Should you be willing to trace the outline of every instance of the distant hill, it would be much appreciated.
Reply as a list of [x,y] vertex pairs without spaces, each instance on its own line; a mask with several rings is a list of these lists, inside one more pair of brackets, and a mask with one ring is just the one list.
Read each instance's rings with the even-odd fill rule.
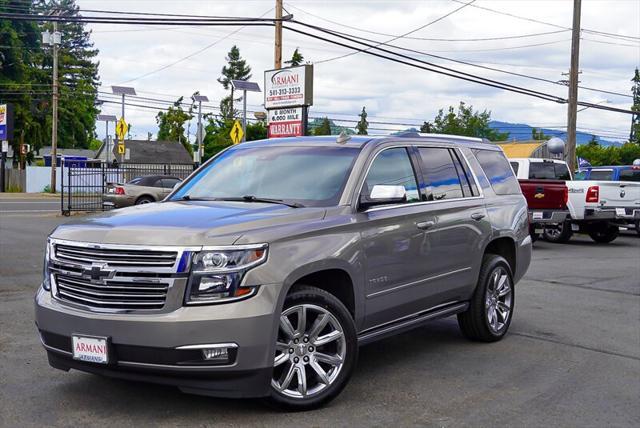
[[[519,141],[531,139],[533,126],[525,124],[513,123],[497,121],[488,122],[490,127],[501,132],[509,132],[510,136],[509,139]],[[566,132],[561,130],[535,127],[546,135],[558,137],[566,141]],[[593,134],[581,132],[577,132],[576,136],[577,144],[579,145],[588,143],[591,139]],[[614,141],[596,135],[596,139],[601,146],[617,146],[622,145],[623,142]]]

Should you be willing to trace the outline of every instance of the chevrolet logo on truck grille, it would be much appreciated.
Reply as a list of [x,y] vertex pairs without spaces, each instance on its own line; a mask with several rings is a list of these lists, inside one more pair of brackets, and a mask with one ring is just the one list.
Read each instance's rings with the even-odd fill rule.
[[101,282],[106,279],[112,279],[115,275],[115,269],[109,269],[107,264],[101,263],[93,263],[91,268],[87,268],[82,270],[82,276],[91,280]]
[[533,196],[537,199],[540,199],[545,197],[544,193],[537,193]]

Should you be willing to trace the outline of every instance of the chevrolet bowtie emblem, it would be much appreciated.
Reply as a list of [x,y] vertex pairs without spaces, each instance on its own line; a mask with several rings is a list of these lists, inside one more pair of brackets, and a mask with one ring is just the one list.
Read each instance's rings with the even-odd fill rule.
[[89,278],[94,281],[101,281],[107,279],[111,279],[115,274],[115,269],[109,269],[107,264],[93,263],[90,268],[85,268],[82,272],[82,277]]
[[534,196],[535,198],[540,199],[545,197],[544,193],[536,193]]

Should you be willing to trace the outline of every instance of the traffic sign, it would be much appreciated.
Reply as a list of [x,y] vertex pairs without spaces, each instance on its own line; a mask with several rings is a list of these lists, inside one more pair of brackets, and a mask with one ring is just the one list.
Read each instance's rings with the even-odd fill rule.
[[236,120],[233,125],[230,134],[230,136],[233,142],[233,144],[237,144],[241,142],[244,135],[240,121]]
[[123,155],[126,153],[126,149],[124,144],[118,144],[117,146],[118,150],[118,154]]
[[118,138],[119,141],[124,141],[124,139],[127,133],[128,129],[128,125],[124,119],[123,117],[118,120],[118,121],[116,125],[116,134]]

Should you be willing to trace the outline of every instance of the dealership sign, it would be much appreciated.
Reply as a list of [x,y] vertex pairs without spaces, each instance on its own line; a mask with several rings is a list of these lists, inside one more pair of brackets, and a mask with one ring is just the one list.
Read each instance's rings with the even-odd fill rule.
[[273,138],[297,136],[303,135],[303,107],[297,107],[293,108],[273,109],[268,111],[268,138]]
[[309,106],[313,104],[313,65],[302,65],[304,66],[291,67],[267,71],[265,73],[265,100],[264,104],[266,109],[270,109],[288,107],[294,107]]
[[13,121],[13,115],[12,106],[7,104],[0,104],[0,141],[4,140],[8,140],[12,139]]

